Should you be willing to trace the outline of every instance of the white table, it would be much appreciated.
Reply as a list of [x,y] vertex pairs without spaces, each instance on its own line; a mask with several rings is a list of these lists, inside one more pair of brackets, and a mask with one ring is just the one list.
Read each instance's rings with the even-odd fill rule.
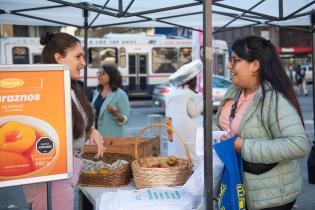
[[[130,183],[128,185],[121,187],[108,188],[102,187],[95,187],[79,186],[80,192],[80,209],[83,210],[95,210],[98,205],[99,205],[99,201],[101,196],[104,192],[114,192],[118,190],[118,189],[125,190],[131,190],[136,189],[135,186],[133,179],[132,179]],[[201,206],[197,209],[200,210],[205,210],[204,201]]]
[[91,209],[95,210],[99,203],[99,200],[102,194],[106,192],[114,192],[118,190],[118,189],[125,190],[129,190],[136,189],[133,180],[131,180],[131,181],[128,185],[121,187],[105,188],[107,187],[95,187],[79,186],[80,194],[80,206],[81,210],[87,210]]

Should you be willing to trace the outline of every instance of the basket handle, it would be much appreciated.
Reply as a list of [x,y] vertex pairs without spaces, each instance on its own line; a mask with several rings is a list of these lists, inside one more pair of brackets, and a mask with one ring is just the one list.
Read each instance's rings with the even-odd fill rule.
[[187,156],[188,161],[191,162],[191,159],[188,147],[185,141],[174,128],[165,124],[161,123],[157,123],[153,124],[146,126],[140,130],[137,134],[135,141],[135,146],[134,144],[135,150],[135,159],[137,160],[139,159],[138,152],[138,144],[140,140],[143,133],[148,129],[156,127],[162,127],[168,130],[170,130],[175,133],[178,139],[184,146],[185,151]]

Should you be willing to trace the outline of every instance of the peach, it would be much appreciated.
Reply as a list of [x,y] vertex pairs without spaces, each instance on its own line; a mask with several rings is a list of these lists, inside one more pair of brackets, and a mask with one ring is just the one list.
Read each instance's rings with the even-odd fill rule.
[[166,163],[170,166],[175,166],[177,163],[177,158],[175,156],[171,156],[167,158]]
[[17,176],[22,175],[28,173],[32,171],[30,162],[29,161],[26,157],[22,155],[17,153],[4,151],[0,151],[0,176]]
[[26,151],[31,148],[34,144],[36,140],[36,134],[34,129],[28,125],[13,121],[11,121],[3,125],[0,129],[0,150],[2,150],[10,152],[22,153]]

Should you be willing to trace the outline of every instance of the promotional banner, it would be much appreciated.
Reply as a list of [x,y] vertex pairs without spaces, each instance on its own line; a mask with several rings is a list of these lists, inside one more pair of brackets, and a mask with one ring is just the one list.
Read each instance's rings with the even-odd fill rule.
[[69,178],[72,174],[72,136],[70,84],[70,77],[69,70],[61,65],[8,65],[4,66],[0,66],[0,158],[0,187],[10,186],[47,181]]
[[[193,31],[192,34],[192,39],[193,43],[192,50],[192,59],[194,60],[199,59],[203,61],[203,33],[199,31]],[[202,73],[197,76],[197,88],[196,88],[198,92],[203,93],[203,73]],[[198,28],[201,29],[201,27]]]

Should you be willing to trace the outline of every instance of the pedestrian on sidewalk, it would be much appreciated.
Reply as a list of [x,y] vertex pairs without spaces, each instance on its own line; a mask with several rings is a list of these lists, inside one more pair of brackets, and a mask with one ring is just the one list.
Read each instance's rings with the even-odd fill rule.
[[[74,188],[77,183],[82,164],[82,160],[81,157],[84,145],[87,139],[94,144],[96,144],[98,149],[96,157],[100,157],[103,153],[103,140],[98,130],[91,127],[94,121],[94,116],[92,108],[85,95],[77,83],[77,81],[80,77],[80,71],[86,64],[84,57],[84,51],[79,39],[65,33],[57,33],[55,34],[48,32],[41,36],[40,42],[44,47],[42,53],[42,62],[48,64],[64,64],[68,65],[70,69],[71,85],[71,94],[72,108],[72,115],[73,149],[74,159],[73,166],[74,172],[72,178],[64,180],[52,181],[51,189],[52,201],[52,210],[73,210],[74,202]],[[38,183],[38,184],[23,185],[24,192],[27,202],[32,204],[32,210],[47,210],[47,183]]]
[[300,64],[299,66],[298,64],[297,67],[295,70],[295,79],[297,87],[298,87],[299,95],[302,95],[307,96],[308,94],[306,86],[306,81],[305,74],[306,70],[305,68],[301,68]]
[[260,37],[251,36],[235,41],[232,46],[232,52],[229,58],[228,68],[231,72],[233,84],[224,97],[218,110],[217,119],[213,125],[213,130],[222,130],[229,131],[231,136],[238,135],[233,148],[242,155],[244,170],[244,183],[246,186],[246,204],[248,210],[288,210],[292,208],[296,200],[302,189],[302,180],[297,159],[306,155],[308,150],[308,142],[304,127],[301,109],[296,97],[292,86],[282,64],[274,46],[271,42]]
[[293,65],[290,63],[286,65],[285,68],[287,74],[289,78],[292,85],[294,85],[293,72]]

